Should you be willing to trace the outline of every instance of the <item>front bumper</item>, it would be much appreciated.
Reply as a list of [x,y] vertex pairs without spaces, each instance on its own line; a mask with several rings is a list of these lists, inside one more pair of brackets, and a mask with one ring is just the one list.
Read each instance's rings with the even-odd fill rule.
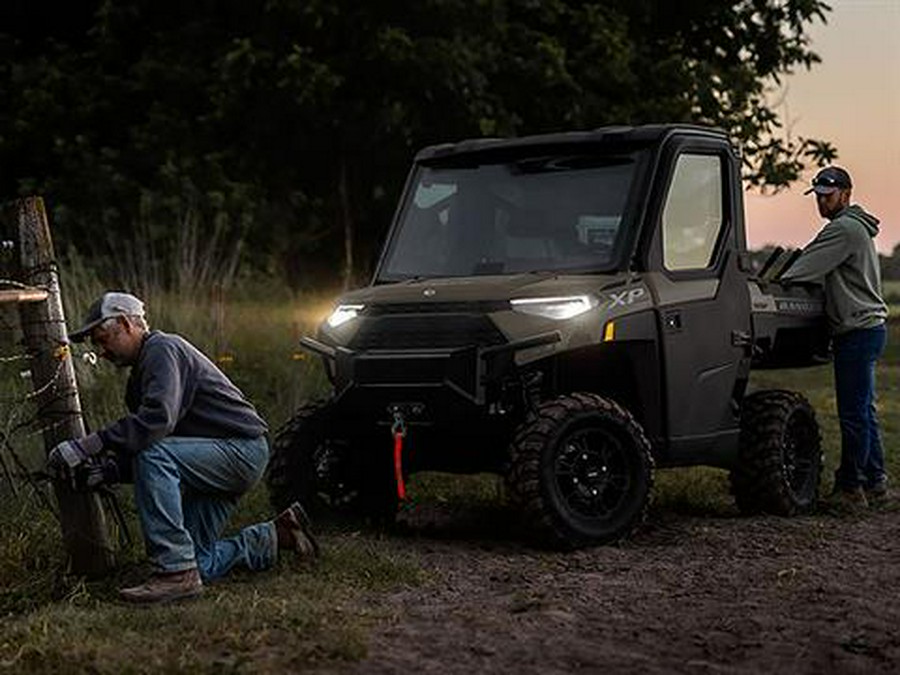
[[467,346],[433,349],[401,349],[353,350],[338,346],[332,346],[307,336],[301,339],[302,347],[323,357],[335,390],[336,402],[343,407],[347,407],[354,417],[384,419],[392,406],[417,407],[419,421],[432,424],[465,416],[474,410],[487,411],[492,404],[492,392],[504,379],[515,375],[514,354],[520,350],[557,343],[562,339],[558,330],[511,342],[488,346]]

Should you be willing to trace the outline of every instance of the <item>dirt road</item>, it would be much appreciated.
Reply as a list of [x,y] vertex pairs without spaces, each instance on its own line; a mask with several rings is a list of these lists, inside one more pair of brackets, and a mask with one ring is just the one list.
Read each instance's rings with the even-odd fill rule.
[[364,610],[380,617],[371,636],[367,658],[358,663],[328,667],[330,672],[377,673],[540,673],[598,672],[629,673],[871,673],[900,671],[900,510],[891,507],[858,516],[818,516],[797,518],[692,517],[658,511],[638,534],[624,544],[565,554],[540,552],[519,545],[493,513],[456,514],[448,519],[438,512],[416,514],[406,536],[391,538],[399,553],[415,557],[428,572],[428,580],[419,586],[369,600]]

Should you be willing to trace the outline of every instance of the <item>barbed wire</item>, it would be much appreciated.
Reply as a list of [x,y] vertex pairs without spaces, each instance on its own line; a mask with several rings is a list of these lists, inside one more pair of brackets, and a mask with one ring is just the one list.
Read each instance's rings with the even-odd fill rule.
[[11,286],[23,290],[41,290],[49,292],[52,290],[49,285],[31,285],[23,283],[17,280],[0,278],[0,285],[5,286]]
[[[54,339],[46,339],[36,349],[33,344],[27,351],[0,356],[0,364],[22,364],[35,365],[42,359],[52,358],[55,362],[52,372],[38,384],[34,379],[39,376],[32,367],[17,374],[22,379],[31,379],[33,384],[28,391],[0,396],[0,402],[6,409],[0,427],[0,477],[8,486],[13,497],[20,500],[23,496],[23,486],[39,505],[59,521],[59,511],[48,491],[50,484],[49,477],[41,471],[31,470],[15,445],[24,445],[35,437],[50,437],[61,428],[70,427],[74,419],[83,419],[83,413],[58,404],[66,399],[78,395],[77,386],[61,386],[61,380],[67,361],[74,358],[71,346]],[[130,547],[132,543],[129,527],[115,491],[108,486],[98,492],[101,506],[107,514],[107,525],[110,535],[120,548]],[[0,335],[25,326],[34,327],[41,325],[64,325],[64,321],[58,319],[24,322],[20,319],[15,327],[12,322],[0,322]],[[97,361],[94,352],[85,352],[81,357],[88,365],[95,365]],[[80,533],[81,537],[89,537],[94,544],[110,544],[97,540],[88,533]],[[0,279],[0,286],[11,283],[9,279]]]
[[[59,266],[56,260],[51,260],[46,262],[32,266],[28,269],[22,271],[20,276],[26,280],[42,275],[53,274],[58,274]],[[41,287],[38,285],[34,285],[34,287]],[[22,283],[20,280],[18,283]]]
[[[57,363],[53,374],[47,382],[27,393],[17,396],[0,396],[0,402],[14,402],[20,399],[31,400],[41,396],[52,388],[56,386],[60,378],[68,352],[68,348],[65,348],[65,355],[57,357]],[[33,376],[29,370],[29,376]]]
[[[12,443],[12,439],[19,430],[31,426],[38,418],[36,413],[31,419],[16,424],[16,420],[21,417],[23,408],[44,394],[56,388],[66,359],[70,357],[68,346],[61,350],[58,345],[54,353],[57,363],[52,375],[45,383],[17,396],[1,396],[0,403],[19,403],[10,407],[0,435],[0,468],[14,496],[18,497],[17,477],[31,487],[33,493],[39,496],[43,506],[47,507],[56,515],[55,510],[44,492],[34,481],[24,462]],[[35,354],[25,353],[4,357],[5,361],[35,359]],[[55,420],[49,424],[56,427],[68,420]],[[6,458],[10,458],[17,471],[13,473]],[[37,432],[31,432],[27,436],[34,436]]]

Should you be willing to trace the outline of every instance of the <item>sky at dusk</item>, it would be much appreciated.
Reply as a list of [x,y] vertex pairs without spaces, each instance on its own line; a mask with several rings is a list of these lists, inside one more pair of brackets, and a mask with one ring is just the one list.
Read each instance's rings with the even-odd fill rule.
[[[810,30],[812,48],[823,60],[810,71],[803,69],[783,79],[781,90],[772,92],[770,102],[784,101],[776,108],[793,137],[810,137],[831,141],[839,155],[835,163],[849,170],[854,182],[853,200],[881,219],[883,229],[875,241],[881,253],[889,253],[900,241],[900,36],[900,0],[828,0],[834,11],[827,13],[827,24],[815,23]],[[767,243],[802,246],[814,236],[824,222],[816,210],[813,196],[802,195],[816,171],[811,170],[787,190],[772,196],[762,196],[753,190],[745,193],[748,238],[751,246],[757,248]]]

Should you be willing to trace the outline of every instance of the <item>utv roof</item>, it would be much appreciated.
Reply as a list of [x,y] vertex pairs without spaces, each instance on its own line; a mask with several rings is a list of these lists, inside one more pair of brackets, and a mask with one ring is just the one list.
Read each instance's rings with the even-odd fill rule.
[[649,144],[658,143],[675,134],[697,136],[728,140],[727,134],[722,129],[684,124],[659,124],[639,126],[608,126],[589,131],[577,131],[509,138],[489,138],[469,139],[458,142],[429,146],[418,152],[415,158],[417,162],[425,162],[463,155],[523,150],[531,148],[562,148],[587,144],[596,145],[611,143],[620,144]]

